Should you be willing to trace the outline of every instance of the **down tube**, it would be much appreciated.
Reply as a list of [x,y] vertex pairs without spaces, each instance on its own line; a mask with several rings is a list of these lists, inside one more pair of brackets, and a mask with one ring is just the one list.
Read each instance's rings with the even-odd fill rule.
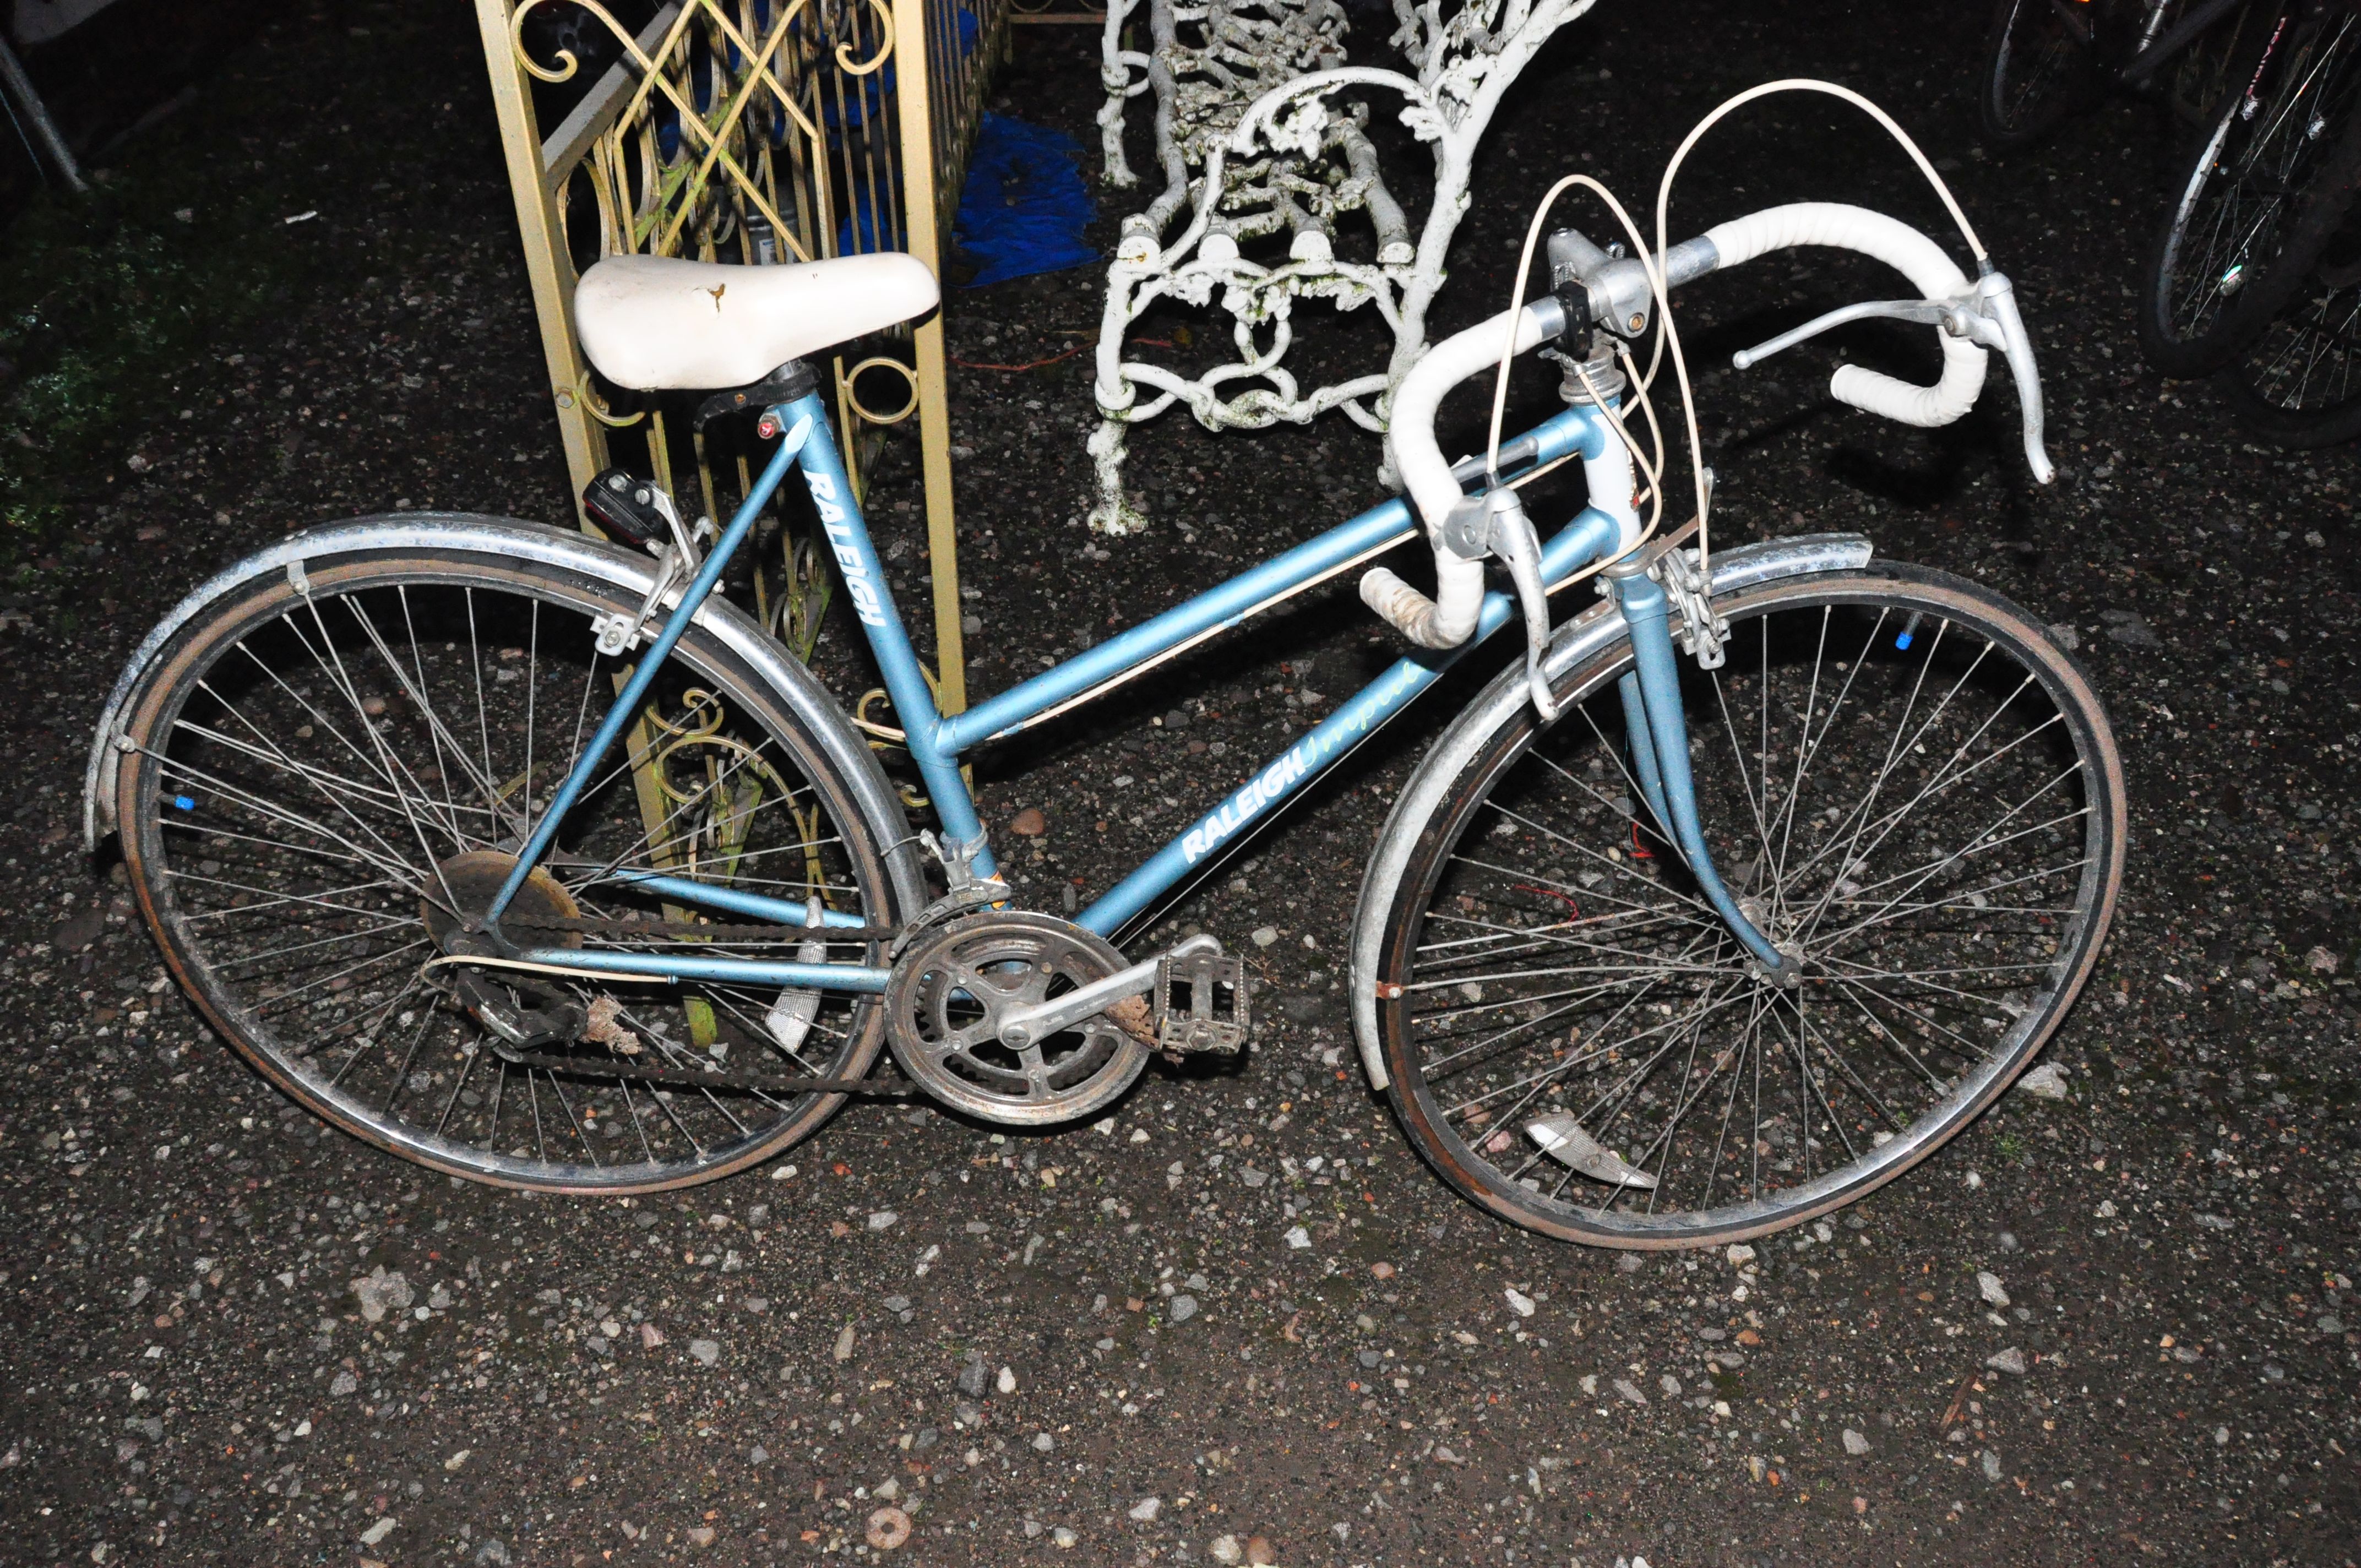
[[[1400,659],[1243,784],[1218,806],[1075,916],[1078,924],[1104,937],[1114,932],[1212,859],[1226,845],[1330,767],[1439,679],[1458,659],[1509,621],[1515,609],[1511,598],[1497,591],[1486,594],[1477,631],[1460,648]],[[1591,507],[1549,541],[1542,554],[1543,579],[1554,582],[1616,547],[1621,532],[1613,517]]]

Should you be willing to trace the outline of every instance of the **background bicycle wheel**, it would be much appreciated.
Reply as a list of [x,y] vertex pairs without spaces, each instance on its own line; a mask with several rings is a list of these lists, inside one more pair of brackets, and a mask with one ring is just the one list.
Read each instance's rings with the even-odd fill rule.
[[2039,0],[1997,0],[1991,26],[1978,109],[1983,134],[1993,147],[2005,149],[2026,147],[2046,137],[2101,91],[2103,69],[2095,54],[2091,25],[2101,5],[2081,6],[2078,15]]
[[2229,73],[2230,91],[2213,108],[2175,183],[2166,219],[2143,268],[2137,325],[2142,349],[2155,368],[2174,376],[2207,375],[2230,362],[2299,288],[2346,218],[2361,175],[2361,17],[2338,5],[2307,16],[2284,11],[2272,27],[2250,29],[2249,52]]
[[2215,386],[2241,428],[2278,446],[2301,450],[2345,444],[2361,437],[2361,280],[2352,277],[2352,266],[2332,252],[2330,258],[2277,313],[2235,363],[2216,377]]

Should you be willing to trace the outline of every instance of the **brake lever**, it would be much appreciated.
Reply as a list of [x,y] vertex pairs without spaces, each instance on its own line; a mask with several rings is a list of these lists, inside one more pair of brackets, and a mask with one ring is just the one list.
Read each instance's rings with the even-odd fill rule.
[[[1893,319],[1940,327],[1956,335],[1974,335],[1972,325],[1954,325],[1954,318],[1968,319],[1968,313],[1956,305],[1934,300],[1862,302],[1835,310],[1752,347],[1736,352],[1731,358],[1734,367],[1744,370],[1770,356],[1836,327],[1863,319]],[[1989,347],[2001,346],[1996,342],[1984,345]]]
[[1977,322],[1996,326],[2001,341],[1999,346],[2013,374],[2020,404],[2026,456],[2035,480],[2046,486],[2054,480],[2056,470],[2044,447],[2045,409],[2038,374],[2028,334],[2018,310],[2010,279],[1995,270],[1978,279],[1974,291],[1982,308]]
[[2056,471],[2044,448],[2045,409],[2029,337],[2017,309],[2011,282],[2004,274],[1991,272],[1980,277],[1965,299],[1864,302],[1839,309],[1731,356],[1734,367],[1744,370],[1771,356],[1836,327],[1863,319],[1889,319],[1936,326],[1951,336],[1967,338],[1986,349],[2001,353],[2012,372],[2020,403],[2026,460],[2036,480],[2046,485],[2053,481]]
[[1560,711],[1543,667],[1551,635],[1546,587],[1542,579],[1538,537],[1517,491],[1502,485],[1482,497],[1483,514],[1488,525],[1486,543],[1490,553],[1503,563],[1511,579],[1525,624],[1528,692],[1543,721],[1554,721]]

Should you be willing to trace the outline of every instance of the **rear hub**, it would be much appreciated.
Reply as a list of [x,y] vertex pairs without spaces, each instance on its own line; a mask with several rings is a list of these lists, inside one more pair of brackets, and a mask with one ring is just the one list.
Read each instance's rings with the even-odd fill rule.
[[582,933],[566,928],[580,918],[580,908],[570,894],[544,867],[533,868],[501,916],[500,933],[486,930],[485,915],[517,864],[516,857],[501,850],[483,850],[461,853],[440,863],[421,901],[422,918],[439,948],[448,955],[510,956],[522,945],[580,947]]
[[[523,946],[580,947],[583,934],[565,927],[579,918],[580,909],[569,894],[544,869],[535,867],[503,913],[499,932],[487,929],[486,913],[517,864],[516,856],[486,849],[456,855],[436,866],[436,879],[422,896],[422,917],[439,948],[448,955],[480,958],[513,958]],[[449,981],[453,997],[489,1032],[494,1053],[511,1059],[534,1049],[572,1041],[579,1036],[586,1020],[585,1010],[572,999],[535,982],[527,974],[500,970],[462,969]]]

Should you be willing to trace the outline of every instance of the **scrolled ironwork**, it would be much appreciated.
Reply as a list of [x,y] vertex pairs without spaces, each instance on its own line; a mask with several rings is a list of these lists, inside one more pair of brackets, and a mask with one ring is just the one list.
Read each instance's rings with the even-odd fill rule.
[[[665,255],[750,265],[811,261],[866,251],[907,250],[937,269],[1009,12],[1009,0],[656,0],[635,32],[614,0],[566,0],[568,36],[554,49],[544,27],[560,0],[475,0],[542,326],[552,391],[577,490],[615,461],[650,473],[688,506],[722,514],[730,480],[742,495],[752,477],[738,449],[692,439],[680,409],[664,397],[633,398],[617,413],[574,338],[569,302],[578,259],[625,254]],[[888,428],[911,422],[919,427],[945,703],[961,707],[963,688],[941,325],[934,320],[895,330],[888,345],[838,362],[838,415],[857,495]],[[807,543],[789,528],[755,585],[759,609],[807,647],[826,587]],[[891,363],[913,390],[899,408],[876,409],[855,394],[852,379]],[[549,103],[566,105],[554,126],[538,123]]]
[[893,11],[884,0],[864,0],[876,14],[884,32],[874,55],[866,62],[856,62],[850,53],[851,44],[839,44],[836,53],[837,67],[848,75],[865,76],[880,70],[894,51],[895,38]]
[[[1595,0],[1462,0],[1445,16],[1444,0],[1393,0],[1398,27],[1390,40],[1410,71],[1345,63],[1346,13],[1334,0],[1112,0],[1103,45],[1104,151],[1110,183],[1137,183],[1124,158],[1126,103],[1147,92],[1156,94],[1155,147],[1166,185],[1144,211],[1124,220],[1103,313],[1093,390],[1103,420],[1087,443],[1097,481],[1089,522],[1100,533],[1129,533],[1148,524],[1122,486],[1128,428],[1180,403],[1210,430],[1306,422],[1336,409],[1369,432],[1383,433],[1391,390],[1425,347],[1425,325],[1467,197],[1475,151],[1503,96],[1541,45]],[[1323,298],[1342,312],[1374,306],[1394,343],[1385,367],[1305,392],[1281,362],[1293,339],[1295,302]],[[1122,356],[1132,322],[1164,298],[1229,314],[1237,357],[1191,375]],[[1399,100],[1399,121],[1432,150],[1433,193],[1417,227],[1388,187],[1367,126],[1384,100]],[[1121,49],[1121,21],[1144,4],[1154,47],[1147,52]],[[1340,220],[1356,212],[1367,218],[1367,236],[1345,231]]]
[[[917,376],[913,367],[899,359],[887,356],[876,356],[862,360],[845,370],[843,393],[846,403],[864,421],[878,426],[890,426],[903,422],[917,409],[920,392]],[[858,379],[863,372],[876,368],[889,368],[902,377],[908,388],[908,398],[901,408],[890,413],[873,411],[860,400],[856,389]]]

